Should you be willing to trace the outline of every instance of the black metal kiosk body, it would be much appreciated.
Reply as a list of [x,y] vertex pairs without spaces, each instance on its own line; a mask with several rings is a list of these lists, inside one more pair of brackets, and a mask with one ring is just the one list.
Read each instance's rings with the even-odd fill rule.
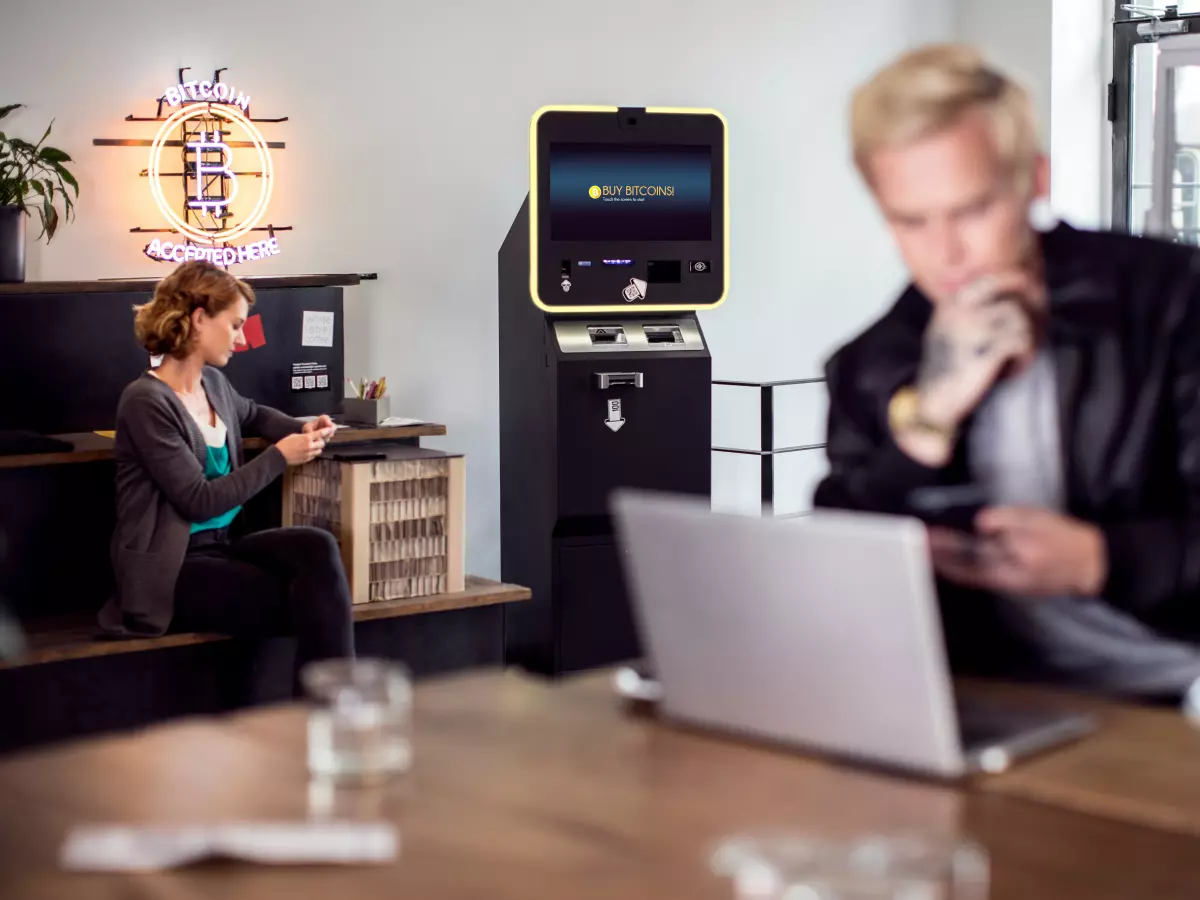
[[532,588],[533,600],[506,612],[505,637],[507,661],[540,673],[561,674],[637,657],[640,651],[608,508],[613,489],[629,487],[708,496],[711,478],[711,357],[695,312],[720,305],[728,289],[727,137],[724,119],[713,110],[556,107],[538,111],[530,126],[531,189],[499,252],[499,345],[502,578]]

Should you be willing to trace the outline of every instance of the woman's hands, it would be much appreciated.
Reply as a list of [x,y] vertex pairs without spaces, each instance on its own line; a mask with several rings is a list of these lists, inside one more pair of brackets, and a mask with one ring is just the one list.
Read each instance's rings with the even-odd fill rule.
[[327,441],[331,438],[336,431],[336,427],[330,416],[322,414],[316,418],[305,423],[302,429],[302,433],[316,433]]
[[313,430],[290,435],[277,442],[276,446],[290,466],[298,466],[309,462],[321,454],[326,442],[323,431]]

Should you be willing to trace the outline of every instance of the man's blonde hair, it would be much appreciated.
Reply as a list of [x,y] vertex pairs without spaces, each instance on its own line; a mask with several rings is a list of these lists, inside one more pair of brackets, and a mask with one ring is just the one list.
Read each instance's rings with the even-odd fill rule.
[[980,53],[969,45],[939,44],[910,51],[881,70],[855,92],[851,109],[851,130],[855,163],[863,176],[870,183],[869,159],[879,149],[902,146],[933,134],[959,121],[963,116],[976,111],[984,113],[992,123],[998,153],[1011,174],[1020,179],[1031,177],[1040,148],[1031,100],[1022,85],[991,68]]

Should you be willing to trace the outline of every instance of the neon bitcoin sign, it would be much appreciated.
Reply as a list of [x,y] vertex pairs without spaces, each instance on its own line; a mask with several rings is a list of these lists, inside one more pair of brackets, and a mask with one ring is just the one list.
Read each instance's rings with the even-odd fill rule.
[[177,243],[155,239],[145,248],[145,253],[153,259],[164,261],[183,262],[194,259],[204,260],[228,267],[235,264],[267,258],[280,253],[278,238],[273,237],[266,240],[236,247],[208,247],[187,243]]
[[228,85],[217,81],[192,81],[180,83],[176,86],[166,88],[162,98],[169,106],[177,106],[188,101],[216,102],[236,104],[245,112],[249,112],[250,97]]
[[[273,165],[267,143],[250,119],[235,106],[213,104],[206,101],[184,105],[165,119],[152,144],[147,172],[152,193],[160,212],[173,227],[197,243],[217,245],[235,240],[246,234],[260,222],[269,204],[274,180]],[[258,166],[259,189],[250,211],[234,224],[229,224],[232,203],[239,197],[241,180],[234,167],[234,147],[222,139],[231,129],[237,125],[249,138],[250,156]],[[183,164],[184,202],[190,214],[181,214],[168,202],[164,188],[163,152],[170,135],[180,128],[189,138],[184,143]],[[188,123],[199,123],[194,131]]]
[[269,258],[281,252],[276,232],[292,230],[287,226],[272,225],[267,217],[275,182],[272,149],[283,149],[283,143],[268,143],[256,122],[287,122],[287,118],[253,119],[249,94],[219,80],[222,70],[215,71],[211,80],[187,81],[181,69],[178,82],[167,87],[158,99],[155,117],[128,115],[125,121],[158,123],[153,140],[95,139],[95,145],[149,147],[148,163],[142,174],[147,180],[154,204],[163,221],[159,227],[132,227],[134,233],[156,233],[170,237],[154,237],[142,250],[151,259],[171,263],[201,258],[226,267]]

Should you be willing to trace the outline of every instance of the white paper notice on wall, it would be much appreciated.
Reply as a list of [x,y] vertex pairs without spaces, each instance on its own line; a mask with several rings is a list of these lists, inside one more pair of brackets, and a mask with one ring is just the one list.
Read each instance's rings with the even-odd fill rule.
[[319,311],[305,310],[303,314],[302,346],[311,347],[332,347],[334,342],[334,321],[335,313],[331,311]]

